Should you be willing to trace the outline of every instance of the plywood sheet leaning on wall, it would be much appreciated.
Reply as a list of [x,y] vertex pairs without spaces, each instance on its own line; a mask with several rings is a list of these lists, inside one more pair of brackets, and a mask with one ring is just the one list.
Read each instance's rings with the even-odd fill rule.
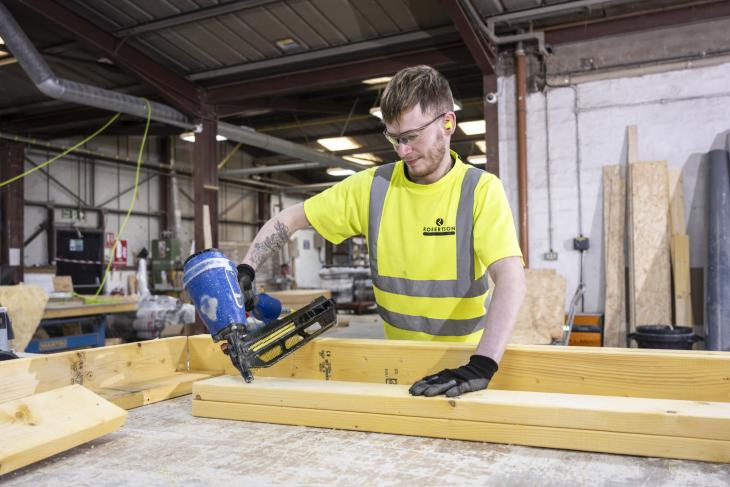
[[622,166],[618,165],[610,165],[603,168],[603,220],[604,242],[605,288],[604,346],[611,347],[623,347],[627,346],[626,337],[626,328],[625,255],[625,226],[626,182]]
[[0,306],[8,307],[8,312],[11,319],[15,338],[12,345],[15,350],[22,352],[30,341],[38,326],[43,316],[45,307],[49,297],[40,286],[20,284],[12,286],[0,286]]
[[669,220],[668,172],[666,160],[655,162],[637,162],[629,165],[629,189],[628,193],[629,207],[628,216],[629,238],[628,242],[629,256],[629,288],[630,318],[632,330],[637,326],[648,324],[667,324],[671,322],[671,277],[670,273]]
[[7,473],[112,432],[121,427],[126,417],[127,412],[78,384],[65,387],[0,404],[0,475]]
[[553,269],[525,269],[525,274],[527,286],[527,294],[518,315],[514,331],[509,343],[517,344],[550,344],[553,339],[559,339],[562,335],[565,312],[566,279]]
[[410,396],[406,385],[368,384],[364,383],[273,378],[262,378],[246,385],[240,377],[225,376],[196,383],[193,388],[193,414],[197,416],[421,436],[637,455],[725,462],[730,462],[730,410],[725,403],[590,396],[533,392],[488,390],[475,392],[456,399],[444,397],[427,398]]

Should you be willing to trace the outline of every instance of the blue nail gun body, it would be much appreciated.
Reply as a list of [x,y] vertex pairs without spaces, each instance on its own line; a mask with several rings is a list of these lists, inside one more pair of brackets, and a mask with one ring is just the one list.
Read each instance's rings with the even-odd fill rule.
[[308,305],[280,319],[282,307],[278,300],[267,294],[257,294],[254,299],[253,316],[264,324],[257,326],[248,322],[235,264],[216,249],[208,249],[192,255],[185,262],[183,272],[183,285],[192,299],[199,316],[205,324],[215,341],[224,341],[221,347],[241,373],[246,382],[253,381],[252,368],[269,367],[304,345],[336,323],[336,308],[332,299],[318,298]]

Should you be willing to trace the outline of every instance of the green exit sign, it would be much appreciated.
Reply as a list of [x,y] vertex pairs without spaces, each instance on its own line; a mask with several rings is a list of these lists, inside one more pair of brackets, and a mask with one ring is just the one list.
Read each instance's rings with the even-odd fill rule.
[[62,210],[62,219],[70,219],[77,220],[86,221],[86,210],[72,209],[66,208]]

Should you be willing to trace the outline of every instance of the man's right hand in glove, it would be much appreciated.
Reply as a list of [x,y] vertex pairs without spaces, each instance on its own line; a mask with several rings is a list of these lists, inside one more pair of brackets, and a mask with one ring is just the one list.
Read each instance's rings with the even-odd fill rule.
[[239,284],[243,294],[245,310],[252,311],[254,306],[255,291],[254,287],[255,271],[249,264],[239,264],[237,267]]

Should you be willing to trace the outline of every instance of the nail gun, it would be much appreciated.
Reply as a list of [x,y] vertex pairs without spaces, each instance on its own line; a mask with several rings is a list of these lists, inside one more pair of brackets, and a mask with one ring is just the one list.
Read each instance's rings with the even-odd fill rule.
[[336,307],[334,301],[320,296],[308,305],[292,313],[280,318],[282,307],[277,299],[267,294],[255,295],[253,314],[262,321],[259,325],[247,318],[242,293],[238,282],[236,266],[217,249],[208,249],[192,255],[186,261],[183,268],[183,284],[193,301],[197,312],[216,342],[223,341],[221,348],[230,358],[247,383],[253,380],[252,368],[269,367],[295,351],[331,327],[336,323]]

